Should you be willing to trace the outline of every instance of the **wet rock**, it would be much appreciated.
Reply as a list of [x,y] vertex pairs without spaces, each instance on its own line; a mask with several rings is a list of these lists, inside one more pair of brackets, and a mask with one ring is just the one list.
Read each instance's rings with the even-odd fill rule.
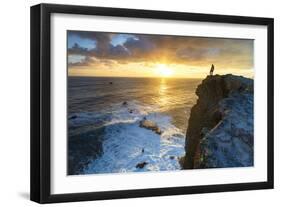
[[136,168],[143,169],[141,168],[145,168],[143,167],[149,163],[146,162],[140,162],[142,163],[138,163],[136,166]]
[[140,122],[139,126],[143,128],[145,128],[153,131],[157,134],[161,135],[161,133],[162,133],[160,129],[155,122],[145,119],[144,119],[141,121]]

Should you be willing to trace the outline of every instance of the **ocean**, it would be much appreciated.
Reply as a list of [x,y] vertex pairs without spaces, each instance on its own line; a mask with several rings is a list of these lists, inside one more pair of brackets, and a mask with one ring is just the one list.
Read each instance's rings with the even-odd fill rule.
[[[197,79],[148,78],[74,77],[68,77],[68,93],[67,91],[68,109],[68,175],[93,174],[102,173],[142,172],[151,171],[180,170],[179,158],[185,154],[185,136],[191,107],[196,103],[197,96],[194,94],[197,86],[201,80]],[[144,119],[149,120],[157,125],[161,131],[160,135],[151,130],[140,127],[139,122]]]

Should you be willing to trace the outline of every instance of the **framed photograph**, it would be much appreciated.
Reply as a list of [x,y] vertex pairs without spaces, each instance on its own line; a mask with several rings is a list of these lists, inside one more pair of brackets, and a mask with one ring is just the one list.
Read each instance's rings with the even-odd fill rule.
[[269,18],[186,13],[158,11],[46,4],[31,6],[31,200],[42,203],[94,200],[217,192],[273,188],[273,23],[273,19]]

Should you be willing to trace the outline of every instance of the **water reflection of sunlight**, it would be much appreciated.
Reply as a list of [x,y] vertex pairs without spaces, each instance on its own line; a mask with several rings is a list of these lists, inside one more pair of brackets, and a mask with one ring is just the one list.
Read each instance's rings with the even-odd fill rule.
[[167,106],[168,106],[169,102],[169,98],[167,93],[167,89],[168,87],[166,81],[166,79],[162,78],[164,79],[161,79],[159,87],[159,91],[158,104],[159,104],[161,108]]
[[159,90],[159,94],[161,95],[165,95],[167,88],[166,79],[162,78],[160,82]]

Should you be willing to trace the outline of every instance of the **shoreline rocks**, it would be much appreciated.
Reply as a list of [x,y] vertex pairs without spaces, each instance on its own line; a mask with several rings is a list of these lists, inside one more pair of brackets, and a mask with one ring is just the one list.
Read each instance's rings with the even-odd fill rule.
[[149,163],[146,162],[140,162],[142,163],[138,163],[136,166],[136,168],[142,169],[143,168]]
[[139,125],[140,127],[148,129],[153,131],[157,134],[161,135],[161,133],[162,133],[160,129],[155,122],[148,120],[144,118],[144,119],[140,121]]

